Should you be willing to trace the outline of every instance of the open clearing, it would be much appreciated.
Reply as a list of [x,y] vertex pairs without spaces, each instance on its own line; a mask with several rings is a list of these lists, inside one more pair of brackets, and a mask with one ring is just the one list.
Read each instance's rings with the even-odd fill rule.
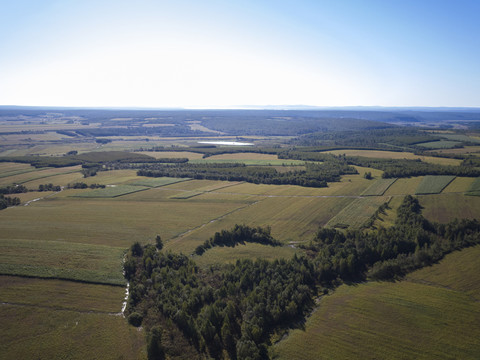
[[[322,297],[316,310],[305,324],[305,330],[293,330],[287,338],[279,343],[274,348],[280,359],[362,359],[366,358],[425,359],[449,359],[453,358],[476,359],[480,351],[480,303],[477,299],[480,269],[478,261],[479,251],[478,247],[449,255],[437,265],[413,273],[407,277],[407,281],[395,282],[371,282],[354,286],[342,285],[331,295]],[[455,274],[457,267],[459,272]]]
[[248,243],[244,245],[238,245],[234,247],[220,246],[213,247],[200,256],[194,256],[193,259],[199,266],[208,266],[216,264],[233,263],[238,259],[260,259],[273,260],[282,258],[285,259],[289,259],[295,254],[295,249],[289,246],[275,247],[252,243]]
[[437,194],[441,193],[443,189],[455,179],[455,176],[447,175],[426,175],[423,179],[418,186],[415,192],[416,195],[427,194]]

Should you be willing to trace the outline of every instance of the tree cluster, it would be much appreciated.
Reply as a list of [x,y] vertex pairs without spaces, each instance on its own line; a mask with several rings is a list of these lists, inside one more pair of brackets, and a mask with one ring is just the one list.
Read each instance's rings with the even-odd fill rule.
[[238,244],[253,243],[258,243],[263,245],[280,246],[283,244],[270,235],[271,230],[269,227],[265,228],[259,227],[251,227],[244,225],[240,225],[236,224],[232,230],[223,230],[220,232],[216,232],[214,236],[207,240],[196,248],[194,253],[197,255],[202,255],[207,250],[216,246],[225,246],[234,247]]

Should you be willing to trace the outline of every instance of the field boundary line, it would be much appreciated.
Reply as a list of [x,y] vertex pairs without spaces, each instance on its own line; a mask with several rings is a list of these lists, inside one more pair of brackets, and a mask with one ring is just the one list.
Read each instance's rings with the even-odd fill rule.
[[97,310],[83,310],[71,308],[43,305],[30,304],[26,303],[0,301],[0,306],[8,306],[29,307],[47,309],[58,311],[68,311],[81,313],[92,314],[101,314],[113,316],[120,316],[123,314],[120,312],[112,312]]

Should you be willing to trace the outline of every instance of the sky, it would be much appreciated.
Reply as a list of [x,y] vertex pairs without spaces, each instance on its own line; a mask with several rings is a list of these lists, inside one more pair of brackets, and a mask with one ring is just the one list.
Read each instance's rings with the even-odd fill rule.
[[135,0],[129,1],[83,0],[0,0],[0,105],[100,107],[136,107],[233,108],[244,105],[379,106],[425,106],[480,107],[480,0],[319,0],[315,1],[249,0],[201,0]]

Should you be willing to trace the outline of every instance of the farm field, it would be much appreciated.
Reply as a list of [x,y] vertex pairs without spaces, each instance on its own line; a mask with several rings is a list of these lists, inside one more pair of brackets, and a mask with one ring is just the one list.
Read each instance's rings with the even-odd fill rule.
[[73,196],[77,197],[86,198],[112,198],[149,189],[149,187],[144,186],[122,185],[110,185],[105,188],[101,189],[87,190],[77,193]]
[[9,239],[1,238],[0,243],[0,274],[7,275],[17,275],[50,278],[67,279],[97,283],[124,285],[125,281],[122,274],[122,259],[125,252],[125,248],[100,245],[91,245],[74,243],[62,241],[26,240],[22,239]]
[[467,193],[469,195],[475,196],[479,196],[480,194],[480,177],[474,180],[470,186]]
[[363,150],[343,149],[341,150],[334,150],[326,151],[326,153],[331,153],[337,155],[355,156],[359,156],[373,158],[401,159],[419,159],[425,162],[434,164],[449,165],[460,165],[461,160],[418,155],[408,152],[380,151],[382,150]]
[[[480,196],[464,196],[470,192],[480,192],[480,183],[478,178],[426,176],[392,179],[382,179],[383,171],[354,165],[359,174],[342,176],[341,181],[329,183],[324,189],[287,185],[273,185],[181,178],[154,178],[137,176],[137,168],[142,164],[121,162],[107,165],[124,170],[98,171],[95,176],[84,177],[81,166],[37,169],[27,164],[0,163],[0,186],[22,183],[30,190],[49,183],[66,187],[57,193],[33,191],[16,195],[23,203],[0,211],[0,334],[0,358],[53,359],[146,359],[146,336],[150,323],[144,322],[143,328],[133,328],[121,314],[126,282],[122,273],[122,264],[131,245],[137,241],[141,244],[154,243],[156,234],[161,236],[165,252],[184,253],[200,267],[199,274],[208,278],[205,269],[222,278],[222,264],[235,264],[238,259],[285,259],[304,254],[299,245],[310,241],[321,227],[338,227],[342,229],[358,229],[387,201],[389,205],[374,223],[374,227],[394,225],[397,210],[406,194],[413,194],[424,187],[439,193],[418,196],[425,218],[446,223],[454,218],[477,218],[480,213]],[[404,281],[393,283],[359,283],[353,286],[342,285],[319,299],[318,306],[305,324],[305,330],[292,330],[289,336],[270,349],[278,353],[279,359],[358,358],[472,358],[480,352],[480,327],[475,320],[480,318],[480,290],[477,277],[470,275],[480,273],[477,264],[480,246],[450,255],[439,264],[408,275]],[[179,149],[197,148],[206,137],[118,136],[85,135],[85,143],[79,137],[60,142],[64,136],[53,132],[32,135],[31,144],[21,142],[31,134],[22,134],[10,139],[18,148],[0,145],[10,155],[38,154],[59,155],[73,149],[92,161],[142,154],[157,158],[187,158],[193,163],[216,162],[240,162],[249,165],[271,166],[281,172],[305,169],[304,161],[278,159],[277,155],[246,152],[208,156],[190,151],[135,151],[158,146],[175,146]],[[216,246],[199,255],[192,255],[196,247],[219,231],[232,229],[235,224],[270,227],[272,236],[284,245],[274,247],[251,243],[234,247]],[[356,150],[338,150],[342,154],[380,158],[416,159],[441,165],[458,165],[462,160],[418,155],[407,152]],[[296,137],[242,136],[242,140],[255,139],[255,147],[264,144],[272,151],[276,149],[301,150],[303,145],[291,145],[305,138],[301,135]],[[71,189],[66,186],[78,182],[107,185],[106,189]],[[238,137],[229,135],[210,138],[235,141]],[[134,151],[126,154],[105,153],[113,150]],[[91,126],[103,131],[107,126],[99,123]],[[114,141],[100,145],[94,138]],[[151,124],[148,129],[161,128],[164,124]],[[368,171],[373,175],[372,181],[363,178]],[[205,152],[217,152],[212,145]]]
[[475,180],[475,178],[469,177],[456,177],[454,180],[443,189],[442,193],[464,193],[469,191],[469,190],[472,186]]
[[47,179],[53,176],[61,174],[65,174],[78,172],[80,170],[80,166],[71,166],[73,167],[55,168],[41,168],[34,171],[30,171],[25,173],[0,178],[0,186],[3,186],[13,184],[23,184],[33,180],[45,179],[46,183],[50,182]]
[[420,196],[419,199],[420,205],[424,208],[422,211],[423,215],[429,220],[444,223],[448,222],[456,218],[460,219],[463,218],[478,219],[480,212],[480,197],[474,196],[466,196],[462,194],[457,194],[453,193],[451,194],[430,195]]
[[380,179],[376,180],[373,184],[364,191],[360,195],[367,196],[380,196],[384,194],[388,189],[388,188],[398,179],[395,178],[391,179]]
[[389,200],[389,197],[381,196],[377,196],[375,197],[369,197],[356,199],[333,217],[326,225],[329,227],[354,229],[359,228],[368,220],[381,205]]
[[461,144],[461,142],[448,140],[438,140],[440,141],[436,141],[421,143],[415,145],[429,149],[444,149],[453,148],[456,146]]
[[123,317],[93,312],[88,307],[81,311],[66,310],[43,308],[36,306],[22,306],[1,304],[0,309],[0,316],[2,320],[0,327],[0,335],[2,339],[0,346],[0,359],[37,359],[41,360],[58,359],[113,359],[146,359],[146,354],[144,333],[129,325]]
[[153,187],[153,188],[172,184],[189,180],[192,180],[188,178],[178,178],[164,177],[160,177],[158,178],[143,178],[129,183],[129,185],[140,186]]
[[[0,295],[0,302],[18,305],[27,305],[45,308],[80,311],[90,311],[111,314],[120,313],[125,292],[125,287],[82,283],[53,279],[42,279],[0,275],[0,287],[2,291]],[[55,294],[54,298],[51,294]]]
[[313,198],[291,197],[272,197],[262,199],[249,205],[245,205],[236,211],[232,212],[176,238],[166,244],[166,249],[187,253],[192,253],[195,248],[218,231],[231,228],[236,224],[244,224],[252,226],[271,226],[272,236],[283,242],[296,241],[306,241],[311,239],[320,226],[325,225],[332,216],[354,199],[348,198]]
[[159,158],[187,158],[190,160],[198,159],[202,159],[203,155],[203,154],[199,153],[184,151],[176,151],[178,152],[170,151],[162,151],[158,152],[154,151],[141,151],[140,154],[143,154],[151,156],[158,159]]
[[415,195],[432,194],[436,194],[441,193],[443,189],[455,179],[455,176],[447,175],[426,175],[422,180],[415,191]]
[[[477,261],[479,247],[448,255],[438,264],[410,274],[405,281],[395,282],[369,282],[355,286],[341,285],[333,294],[322,297],[316,310],[307,321],[304,329],[292,330],[287,338],[275,345],[274,350],[279,359],[341,359],[384,358],[449,359],[454,358],[475,359],[480,351],[480,325],[477,320],[480,315],[480,304],[477,299],[480,268]],[[458,285],[448,288],[449,284],[460,277],[466,279]],[[451,274],[450,270],[460,267],[459,274]]]
[[429,152],[433,152],[441,154],[467,154],[480,155],[480,146],[464,146],[463,148],[443,149],[438,149],[429,151]]
[[237,203],[200,202],[162,201],[157,202],[147,201],[125,201],[120,197],[116,199],[56,198],[63,192],[50,198],[32,203],[28,206],[14,207],[0,213],[0,226],[3,230],[0,234],[0,239],[31,239],[48,241],[53,240],[91,244],[96,244],[127,248],[135,241],[139,241],[143,243],[152,241],[156,234],[160,234],[166,240],[208,222],[238,208],[245,206],[243,202]]
[[423,175],[418,177],[404,178],[400,178],[395,181],[387,190],[383,195],[390,196],[406,195],[408,194],[413,195],[421,182],[423,181]]

